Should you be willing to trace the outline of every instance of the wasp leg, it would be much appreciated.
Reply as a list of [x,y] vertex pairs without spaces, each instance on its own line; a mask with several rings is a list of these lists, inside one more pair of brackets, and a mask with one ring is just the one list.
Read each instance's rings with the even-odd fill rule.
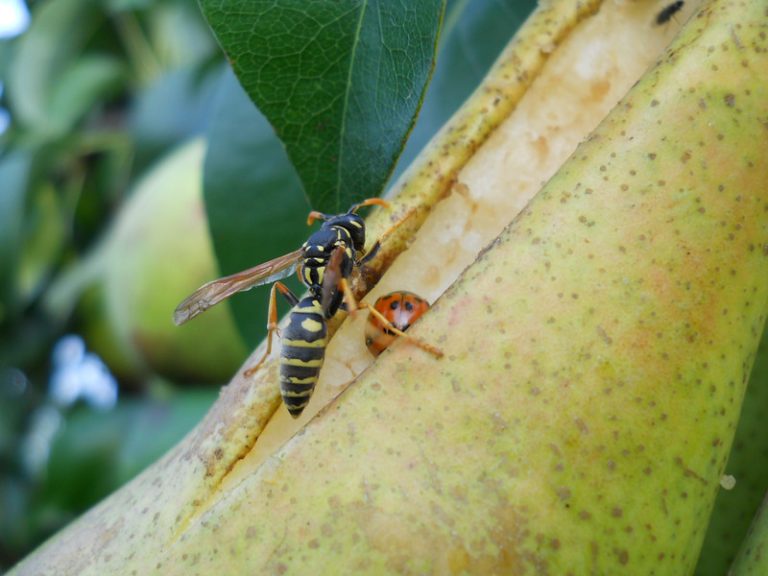
[[382,243],[386,238],[388,236],[415,214],[416,210],[415,207],[406,212],[406,214],[382,233],[380,237],[376,240],[367,253],[358,261],[357,265],[360,266],[372,260],[378,252],[381,247]]
[[277,313],[276,294],[278,290],[293,307],[298,303],[298,298],[282,283],[278,281],[273,284],[270,292],[268,318],[267,331],[267,348],[261,359],[254,365],[246,369],[242,374],[247,378],[251,377],[261,366],[265,361],[271,352],[273,334],[278,331],[277,318]]
[[332,301],[337,297],[339,292],[342,292],[343,300],[341,306],[350,313],[356,312],[358,307],[356,300],[346,279],[342,274],[341,267],[345,252],[344,246],[338,246],[333,251],[324,272],[322,288],[321,302],[324,312],[327,314]]
[[370,313],[374,315],[384,326],[386,330],[402,338],[404,338],[413,344],[438,358],[443,357],[443,352],[438,348],[419,339],[409,335],[395,327],[386,317],[373,306],[365,302],[360,302],[360,308],[368,308]]
[[359,307],[357,302],[350,288],[349,284],[345,278],[341,278],[338,283],[338,285],[342,292],[344,297],[344,303],[346,306],[347,311],[351,314],[355,314]]

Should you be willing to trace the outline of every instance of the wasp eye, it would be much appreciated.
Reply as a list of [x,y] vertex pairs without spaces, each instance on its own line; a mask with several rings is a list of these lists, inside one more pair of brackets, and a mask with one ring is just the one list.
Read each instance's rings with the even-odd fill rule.
[[397,310],[399,307],[399,303],[398,301],[394,301],[390,303],[390,308],[393,310]]

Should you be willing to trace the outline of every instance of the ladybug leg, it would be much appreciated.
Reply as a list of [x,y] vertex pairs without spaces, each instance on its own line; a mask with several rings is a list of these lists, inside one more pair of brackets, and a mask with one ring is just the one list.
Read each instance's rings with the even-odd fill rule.
[[365,302],[360,302],[360,308],[368,308],[370,313],[376,317],[383,325],[385,329],[407,340],[414,345],[439,358],[443,357],[443,352],[438,348],[419,339],[409,335],[395,327],[386,317],[373,306]]
[[362,257],[357,263],[358,266],[363,265],[373,259],[381,247],[382,242],[393,232],[415,214],[416,210],[415,208],[407,211],[405,215],[385,230],[382,234],[374,243],[368,251]]
[[277,319],[277,312],[276,295],[278,290],[293,307],[298,303],[297,297],[282,283],[278,281],[273,284],[270,292],[267,331],[267,348],[264,354],[258,362],[244,371],[243,375],[247,378],[251,377],[261,366],[269,356],[271,352],[273,334],[277,332],[279,337]]

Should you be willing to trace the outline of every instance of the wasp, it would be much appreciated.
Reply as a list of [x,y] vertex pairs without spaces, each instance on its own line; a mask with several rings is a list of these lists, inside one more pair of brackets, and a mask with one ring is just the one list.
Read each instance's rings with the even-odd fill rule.
[[[411,341],[416,340],[403,333],[431,307],[426,300],[411,292],[405,291],[395,291],[378,298],[372,307],[366,323],[365,332],[365,343],[372,355],[377,356],[392,344],[396,338],[403,337]],[[426,343],[417,340],[417,345],[428,350],[438,357],[442,356],[442,352]]]
[[[327,321],[343,308],[353,312],[358,308],[348,283],[353,271],[361,267],[376,255],[384,238],[407,219],[409,214],[392,226],[365,252],[365,221],[356,213],[360,208],[373,205],[389,207],[387,202],[376,197],[353,205],[345,214],[329,215],[314,211],[309,214],[306,224],[310,225],[316,220],[323,220],[322,224],[299,249],[248,269],[207,283],[194,292],[179,305],[174,313],[174,322],[178,325],[185,323],[214,305],[239,292],[272,282],[269,301],[267,348],[261,359],[244,373],[249,376],[259,369],[271,352],[273,335],[277,330],[277,292],[281,294],[292,306],[287,326],[282,335],[283,342],[280,359],[280,389],[283,400],[290,414],[296,419],[307,405],[315,387],[324,359],[327,342]],[[308,295],[299,300],[280,280],[295,272],[308,290]]]
[[677,12],[681,10],[684,4],[684,0],[678,0],[668,5],[660,11],[657,15],[655,20],[657,25],[662,25],[668,22]]

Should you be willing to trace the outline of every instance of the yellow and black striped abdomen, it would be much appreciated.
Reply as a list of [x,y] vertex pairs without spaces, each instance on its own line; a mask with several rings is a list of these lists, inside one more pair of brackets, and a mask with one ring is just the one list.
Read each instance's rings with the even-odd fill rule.
[[290,414],[295,418],[299,416],[308,403],[318,378],[323,363],[326,345],[327,331],[326,320],[319,300],[313,296],[307,296],[298,303],[290,313],[289,324],[282,334],[280,368],[280,388],[283,400]]

